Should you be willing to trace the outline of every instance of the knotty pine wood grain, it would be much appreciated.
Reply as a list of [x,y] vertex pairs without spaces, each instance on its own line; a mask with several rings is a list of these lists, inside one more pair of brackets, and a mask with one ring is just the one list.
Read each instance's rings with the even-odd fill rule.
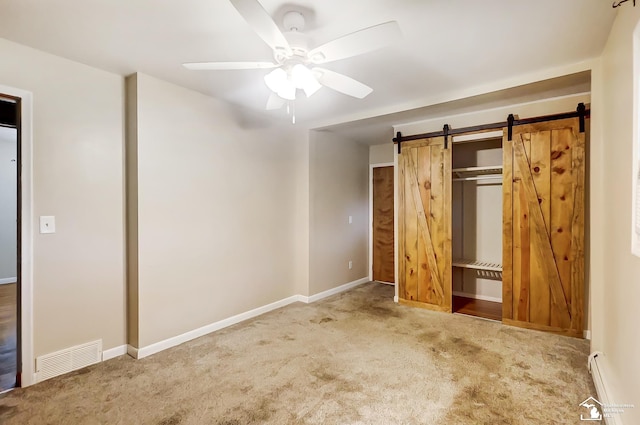
[[406,149],[403,153],[405,156],[404,167],[405,165],[405,198],[404,203],[405,233],[405,300],[416,301],[418,298],[418,265],[419,223],[418,212],[416,208],[415,194],[412,190],[416,183],[415,166],[417,158],[417,148]]
[[[572,158],[572,144],[573,134],[571,129],[561,129],[552,131],[551,146],[551,227],[550,232],[552,246],[564,293],[568,303],[572,303],[571,277],[572,261],[572,232],[570,228],[574,210],[574,204]],[[550,325],[556,327],[561,325],[560,319],[552,311]]]
[[[432,177],[431,156],[432,146],[427,146],[418,148],[417,173],[420,195],[423,201],[423,206],[426,218],[431,217],[431,192],[432,186],[431,181]],[[418,247],[418,261],[419,265],[418,272],[418,279],[420,283],[418,287],[418,295],[417,300],[421,302],[432,303],[438,303],[432,297],[433,284],[429,268],[427,254],[424,244],[424,240],[422,240]]]
[[502,308],[502,318],[513,319],[513,314],[513,230],[513,202],[512,195],[514,183],[513,178],[513,161],[512,142],[507,139],[507,130],[503,130],[503,234],[502,238],[503,248],[503,278],[502,295],[503,299]]
[[[531,134],[530,139],[531,140],[528,155],[530,159],[530,168],[537,194],[538,205],[541,211],[544,224],[547,234],[550,230],[551,214],[550,200],[551,196],[551,161],[550,157],[551,145],[551,131],[542,131]],[[550,325],[550,290],[543,273],[542,260],[536,251],[531,251],[530,288],[530,321],[543,325]]]

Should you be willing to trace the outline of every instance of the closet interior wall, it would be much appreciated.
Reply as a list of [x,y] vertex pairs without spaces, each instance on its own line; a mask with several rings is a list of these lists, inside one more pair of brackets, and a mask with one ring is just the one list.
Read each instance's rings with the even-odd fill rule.
[[[501,131],[499,136],[485,138],[480,134],[477,140],[458,142],[453,137],[452,150],[452,218],[453,296],[490,301],[500,303],[502,299],[502,274],[498,269],[502,260],[502,176],[498,169],[502,167],[502,136]],[[483,175],[473,170],[486,170],[495,167],[491,174]],[[478,268],[472,268],[475,263]]]

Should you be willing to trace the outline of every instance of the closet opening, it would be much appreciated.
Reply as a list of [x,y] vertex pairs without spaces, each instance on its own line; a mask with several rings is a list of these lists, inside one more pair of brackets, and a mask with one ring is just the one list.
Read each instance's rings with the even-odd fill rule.
[[20,178],[20,169],[19,100],[0,94],[0,392],[10,390],[19,385],[18,378],[18,359],[19,349],[18,326],[20,290],[20,273],[19,269],[20,259]]
[[452,312],[465,314],[492,320],[502,321],[502,213],[503,205],[502,176],[503,152],[502,148],[503,130],[464,134],[453,137],[451,149],[452,153],[451,191],[452,205]]

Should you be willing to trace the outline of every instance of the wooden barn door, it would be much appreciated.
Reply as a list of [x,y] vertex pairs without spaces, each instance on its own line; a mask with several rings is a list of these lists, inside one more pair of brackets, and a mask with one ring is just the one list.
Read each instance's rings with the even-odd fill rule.
[[445,149],[443,137],[402,143],[402,153],[398,156],[399,228],[398,248],[399,302],[441,311],[451,312],[451,149]]
[[503,291],[503,323],[583,337],[584,242],[585,133],[580,133],[578,118],[574,118],[513,127],[512,141],[504,140],[504,186]]

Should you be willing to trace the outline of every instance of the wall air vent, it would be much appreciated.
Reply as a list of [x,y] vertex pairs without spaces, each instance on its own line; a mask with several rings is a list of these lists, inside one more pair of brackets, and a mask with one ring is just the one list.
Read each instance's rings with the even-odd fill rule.
[[56,352],[41,356],[36,358],[36,381],[39,382],[100,362],[102,357],[102,340],[97,340],[92,342],[72,347]]

